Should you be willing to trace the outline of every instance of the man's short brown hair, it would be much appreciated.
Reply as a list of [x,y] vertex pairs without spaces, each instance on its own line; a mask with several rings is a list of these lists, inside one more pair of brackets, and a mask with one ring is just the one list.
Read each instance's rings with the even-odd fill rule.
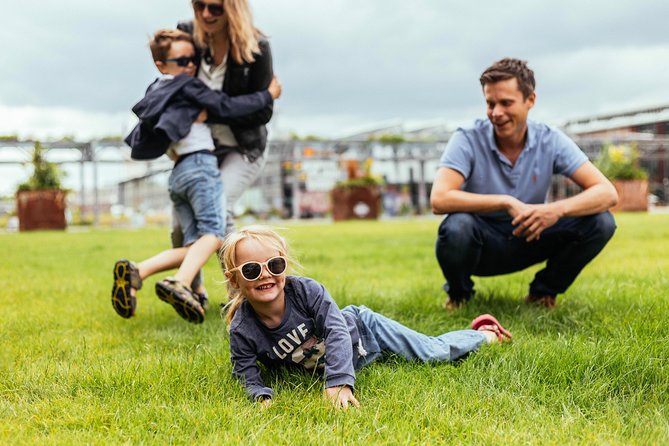
[[534,72],[527,66],[527,62],[522,60],[510,58],[504,58],[494,63],[483,72],[480,78],[480,82],[482,87],[486,85],[514,78],[517,80],[519,90],[520,90],[525,100],[535,91],[535,83]]
[[178,41],[186,41],[193,44],[192,36],[185,32],[173,29],[162,29],[155,32],[149,43],[150,50],[154,61],[159,61],[164,62],[173,42]]

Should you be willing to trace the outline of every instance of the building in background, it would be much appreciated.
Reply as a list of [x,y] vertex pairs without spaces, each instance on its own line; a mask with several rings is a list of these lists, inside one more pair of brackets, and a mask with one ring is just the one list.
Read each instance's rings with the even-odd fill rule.
[[[429,194],[440,157],[453,130],[445,122],[437,121],[421,125],[407,125],[397,120],[363,128],[333,140],[272,139],[268,144],[268,158],[263,174],[236,204],[236,213],[295,218],[307,218],[328,215],[330,211],[330,191],[337,181],[346,179],[345,163],[349,160],[368,161],[372,173],[384,179],[382,200],[385,214],[390,216],[429,213]],[[167,191],[167,179],[173,163],[165,157],[151,162],[131,161],[129,149],[120,141],[58,142],[44,142],[49,159],[70,169],[71,192],[68,199],[71,213],[81,220],[95,224],[108,221],[107,214],[140,224],[149,216],[149,221],[168,221],[171,216],[171,204]],[[669,198],[669,105],[614,114],[593,116],[569,121],[562,127],[594,161],[604,144],[633,143],[639,149],[641,165],[649,172],[650,191],[665,205]],[[19,167],[26,162],[32,141],[0,140],[0,165]],[[567,180],[555,178],[549,199],[568,196],[577,192],[578,188]],[[6,214],[12,199],[7,199],[0,210]]]
[[614,144],[634,144],[638,150],[640,164],[649,174],[649,192],[661,203],[666,205],[669,201],[669,104],[660,106],[622,112],[613,114],[597,115],[568,121],[563,125],[564,130],[574,138],[589,156],[594,160],[603,144],[609,143]]

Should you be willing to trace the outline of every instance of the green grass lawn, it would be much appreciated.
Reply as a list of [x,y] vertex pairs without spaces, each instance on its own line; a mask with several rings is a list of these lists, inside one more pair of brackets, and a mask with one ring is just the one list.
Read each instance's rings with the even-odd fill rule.
[[139,295],[137,316],[129,321],[116,316],[110,304],[112,265],[119,257],[140,260],[168,246],[168,232],[164,229],[0,234],[0,337],[0,444],[412,444],[594,444],[669,444],[669,215],[617,215],[618,231],[603,253],[589,265],[552,311],[525,306],[521,300],[536,268],[512,275],[477,280],[477,297],[466,308],[450,314],[443,310],[442,278],[433,253],[438,220],[286,225],[285,234],[308,275],[324,283],[340,306],[360,303],[430,335],[466,327],[471,318],[486,311],[494,314],[515,334],[513,343],[485,347],[460,363],[432,365],[411,363],[391,358],[360,371],[356,385],[362,408],[337,413],[322,398],[323,382],[306,375],[277,374],[266,377],[278,393],[273,406],[265,411],[248,401],[240,385],[232,379],[225,325],[214,310],[225,298],[222,276],[214,259],[205,267],[212,308],[203,326],[188,324],[152,293],[156,278],[148,279]]

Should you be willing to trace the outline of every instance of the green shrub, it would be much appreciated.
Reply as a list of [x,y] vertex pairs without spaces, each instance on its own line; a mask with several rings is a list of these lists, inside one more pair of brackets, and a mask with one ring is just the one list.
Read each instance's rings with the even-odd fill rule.
[[63,174],[56,164],[48,161],[44,157],[45,150],[40,142],[35,142],[31,163],[33,167],[33,173],[29,180],[23,183],[18,186],[18,191],[35,190],[39,190],[62,189],[62,181]]
[[647,179],[648,175],[646,171],[639,166],[639,157],[636,145],[623,144],[619,145],[608,144],[603,147],[595,164],[610,180],[622,180]]

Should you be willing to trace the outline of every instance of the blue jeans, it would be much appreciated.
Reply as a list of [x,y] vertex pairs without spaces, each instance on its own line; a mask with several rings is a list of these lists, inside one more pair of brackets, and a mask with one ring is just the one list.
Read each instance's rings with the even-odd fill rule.
[[[247,161],[244,156],[235,151],[227,153],[219,167],[224,191],[221,197],[221,209],[223,209],[223,217],[225,221],[225,235],[234,232],[234,215],[233,208],[235,204],[241,196],[253,183],[261,174],[266,162],[268,150],[265,150],[262,155],[253,161]],[[173,218],[173,224],[171,237],[173,247],[178,247],[183,246],[182,233],[178,218]],[[199,288],[203,281],[203,275],[201,269],[192,282],[193,289]]]
[[354,368],[358,370],[379,358],[385,353],[390,353],[398,355],[408,360],[416,360],[424,362],[444,362],[453,361],[477,349],[486,339],[485,335],[481,332],[469,329],[449,332],[435,337],[422,334],[410,329],[395,321],[375,312],[364,306],[355,306],[351,305],[342,309],[342,312],[350,312],[359,322],[360,342],[357,353],[354,347]]
[[188,246],[204,235],[213,234],[222,239],[225,235],[225,219],[222,205],[223,187],[220,177],[216,156],[208,153],[195,153],[187,156],[174,167],[169,178],[168,188],[183,234],[183,246]]
[[472,298],[474,286],[471,276],[491,276],[516,272],[546,260],[546,267],[537,273],[528,291],[535,295],[556,295],[565,291],[573,282],[581,271],[604,247],[613,235],[617,225],[609,211],[589,216],[561,218],[557,223],[543,232],[540,239],[530,242],[512,235],[513,227],[510,220],[498,220],[465,213],[454,213],[446,217],[440,225],[436,245],[436,256],[447,282],[444,288],[452,300],[460,302]]

